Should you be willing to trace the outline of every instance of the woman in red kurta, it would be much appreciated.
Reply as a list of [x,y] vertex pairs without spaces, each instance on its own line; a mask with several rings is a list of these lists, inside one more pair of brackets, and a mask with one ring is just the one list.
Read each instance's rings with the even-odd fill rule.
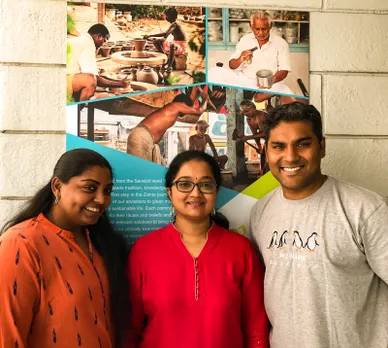
[[131,251],[128,264],[128,275],[130,282],[130,295],[132,306],[131,333],[126,347],[147,348],[268,348],[268,330],[263,298],[263,267],[249,241],[244,237],[217,225],[211,217],[216,202],[216,192],[221,180],[219,167],[213,157],[198,151],[188,151],[178,155],[171,164],[166,175],[166,187],[173,206],[176,210],[175,220],[167,226],[143,237],[136,241]]

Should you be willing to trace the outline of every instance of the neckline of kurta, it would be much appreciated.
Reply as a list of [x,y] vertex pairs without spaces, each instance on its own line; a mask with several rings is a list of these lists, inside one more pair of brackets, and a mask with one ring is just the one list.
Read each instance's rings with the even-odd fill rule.
[[[56,225],[45,217],[43,213],[41,213],[37,216],[36,221],[37,221],[46,227],[47,227],[47,231],[50,231],[61,237],[63,237],[69,239],[74,243],[81,249],[76,242],[74,234],[70,231],[63,229]],[[94,264],[94,252],[91,240],[90,239],[90,234],[88,229],[85,229],[87,241],[88,241],[88,253],[89,255],[84,254],[88,257],[90,261]]]
[[[70,239],[75,240],[75,236],[74,236],[73,232],[61,228],[49,220],[48,219],[43,213],[41,213],[37,216],[36,220],[38,221],[47,227],[49,231],[53,231],[56,234],[63,237]],[[88,239],[89,237],[89,230],[85,229],[87,237]]]
[[174,225],[172,221],[168,226],[168,234],[175,245],[183,252],[189,256],[193,259],[201,258],[212,251],[215,246],[220,238],[221,232],[220,228],[213,222],[207,233],[207,240],[203,248],[200,253],[197,257],[193,257],[189,252],[183,242],[181,238],[181,233]]

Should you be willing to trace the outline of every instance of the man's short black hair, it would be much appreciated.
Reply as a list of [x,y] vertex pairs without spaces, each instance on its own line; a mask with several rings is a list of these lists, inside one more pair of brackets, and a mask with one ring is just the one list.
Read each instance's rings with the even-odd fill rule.
[[251,100],[247,99],[243,99],[240,104],[239,106],[244,108],[251,109],[257,109],[255,103]]
[[189,106],[193,106],[193,102],[191,98],[185,94],[181,93],[174,98],[172,102],[183,102],[187,105]]
[[271,130],[275,128],[281,121],[288,122],[303,121],[311,123],[314,134],[317,136],[319,143],[323,139],[322,128],[322,121],[321,116],[318,110],[312,105],[308,105],[298,102],[292,102],[294,103],[286,104],[282,105],[271,110],[266,117],[264,121],[264,135],[267,145]]
[[110,35],[109,31],[105,25],[101,24],[95,24],[89,28],[88,32],[90,35],[94,35],[95,34],[100,35],[104,37],[109,37]]
[[178,13],[176,9],[177,8],[171,7],[169,8],[165,11],[166,16],[170,17],[174,22],[176,20],[178,16]]

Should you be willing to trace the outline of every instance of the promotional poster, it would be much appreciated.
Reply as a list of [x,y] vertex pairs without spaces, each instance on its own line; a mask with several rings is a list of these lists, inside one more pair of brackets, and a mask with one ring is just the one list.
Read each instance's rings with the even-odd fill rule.
[[[184,7],[83,3],[72,3],[68,8],[67,32],[67,149],[84,147],[97,151],[108,159],[114,170],[114,186],[111,205],[108,212],[115,228],[121,232],[132,242],[138,237],[169,223],[173,218],[170,213],[171,204],[166,193],[164,178],[166,169],[176,155],[183,151],[191,149],[207,152],[216,159],[220,167],[223,184],[218,193],[216,208],[229,219],[231,229],[242,234],[247,234],[250,210],[254,202],[279,185],[267,169],[262,123],[271,108],[295,101],[308,103],[309,76],[308,65],[309,13],[284,10]],[[263,18],[267,18],[265,27],[256,25]]]

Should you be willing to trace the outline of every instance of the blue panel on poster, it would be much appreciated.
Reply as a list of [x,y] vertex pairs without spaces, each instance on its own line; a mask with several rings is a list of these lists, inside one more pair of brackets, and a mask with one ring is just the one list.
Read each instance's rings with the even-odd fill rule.
[[223,187],[221,187],[217,195],[216,209],[220,209],[222,207],[231,200],[239,194],[239,192]]
[[139,158],[75,136],[67,134],[66,146],[68,150],[75,148],[88,148],[94,150],[107,158],[111,165],[114,173],[114,186],[112,194],[112,201],[108,210],[109,216],[115,229],[121,232],[125,235],[129,242],[133,242],[139,237],[149,232],[168,224],[171,220],[170,211],[170,202],[167,196],[164,184],[164,176],[167,168]]
[[115,177],[123,177],[140,179],[159,179],[164,177],[166,170],[166,168],[162,166],[142,159],[96,143],[84,139],[67,133],[66,144],[66,150],[69,150],[73,148],[88,148],[96,151],[108,159],[113,168]]

